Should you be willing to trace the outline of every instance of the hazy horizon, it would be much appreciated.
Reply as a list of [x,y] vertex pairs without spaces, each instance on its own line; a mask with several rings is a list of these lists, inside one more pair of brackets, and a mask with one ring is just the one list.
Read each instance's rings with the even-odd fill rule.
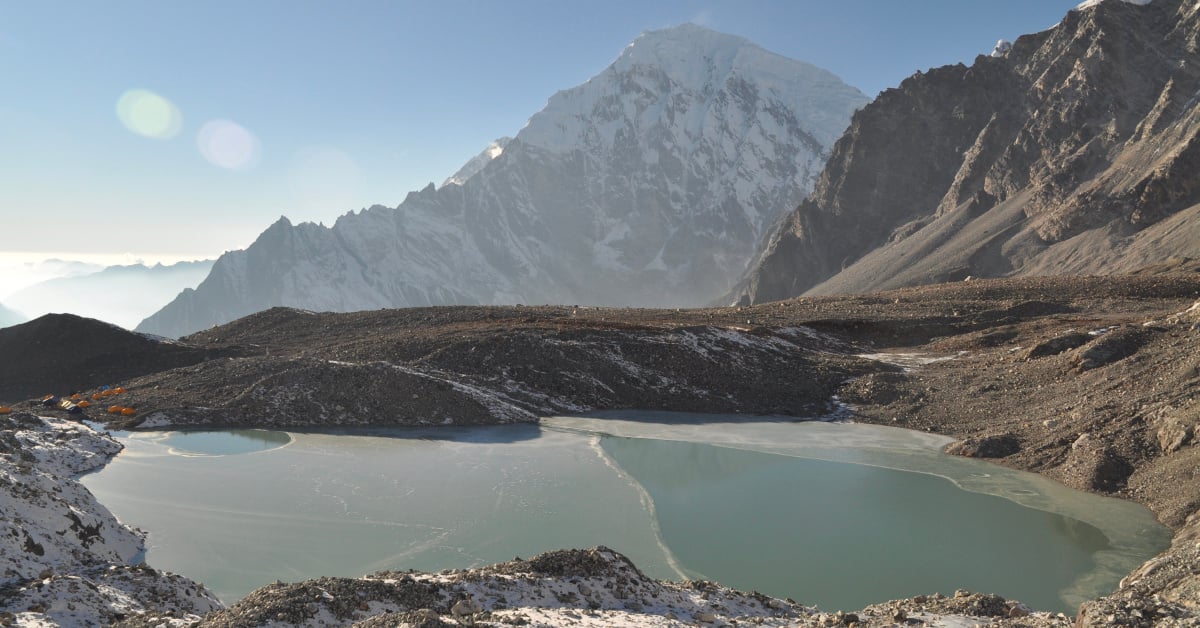
[[[183,262],[194,262],[215,259],[217,255],[206,258],[196,258],[166,254],[137,255],[132,253],[87,253],[55,251],[47,252],[0,252],[0,305],[4,304],[6,298],[25,288],[51,279],[88,274],[113,266],[131,266],[140,264],[151,267],[157,264],[168,266]],[[74,272],[63,272],[62,263],[73,264],[80,268]],[[86,265],[93,268],[85,270],[81,267]]]

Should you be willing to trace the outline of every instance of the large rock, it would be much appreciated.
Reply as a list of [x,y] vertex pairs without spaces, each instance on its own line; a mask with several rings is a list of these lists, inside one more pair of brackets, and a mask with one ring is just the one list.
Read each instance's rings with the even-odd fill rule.
[[1187,446],[1196,442],[1197,436],[1200,431],[1200,403],[1193,402],[1181,408],[1165,408],[1159,412],[1151,423],[1155,437],[1163,454],[1172,454]]
[[1019,452],[1021,448],[1019,440],[1015,434],[1004,434],[969,437],[953,444],[947,448],[946,452],[953,455],[981,458],[1002,458]]
[[1038,342],[1023,353],[1021,358],[1027,360],[1060,354],[1068,350],[1077,348],[1093,340],[1095,336],[1082,332],[1072,331]]
[[1083,433],[1073,443],[1064,462],[1059,469],[1062,481],[1077,488],[1112,493],[1124,487],[1134,468],[1120,453],[1102,438],[1090,433]]
[[1104,334],[1096,341],[1078,348],[1071,353],[1071,360],[1075,368],[1080,371],[1085,371],[1107,365],[1130,356],[1137,352],[1143,345],[1147,343],[1152,335],[1151,331],[1134,327],[1124,327]]

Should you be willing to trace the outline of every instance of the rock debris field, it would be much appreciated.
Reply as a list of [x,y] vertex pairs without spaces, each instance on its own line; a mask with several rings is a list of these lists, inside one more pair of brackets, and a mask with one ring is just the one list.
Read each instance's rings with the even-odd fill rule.
[[[57,314],[0,331],[0,353],[29,358],[0,363],[0,401],[10,408],[0,433],[0,625],[580,625],[1200,625],[1200,402],[1200,275],[1167,269],[1132,276],[979,280],[856,296],[804,298],[752,306],[686,310],[612,309],[565,306],[451,307],[330,314],[276,308],[175,341],[137,335],[86,319]],[[833,613],[705,582],[672,583],[649,579],[625,558],[606,548],[568,549],[482,568],[429,574],[392,572],[267,586],[226,609],[200,584],[138,564],[143,534],[123,526],[76,481],[78,475],[104,465],[121,445],[78,422],[82,417],[126,428],[480,424],[531,422],[544,415],[621,408],[803,416],[829,416],[946,434],[957,439],[950,452],[1040,473],[1069,486],[1143,503],[1176,533],[1171,547],[1130,574],[1111,595],[1084,603],[1075,617],[1047,613],[984,593],[948,591]],[[106,413],[108,401],[74,412],[41,404],[43,394],[84,397],[116,384],[126,389],[112,401],[135,410],[127,415]]]

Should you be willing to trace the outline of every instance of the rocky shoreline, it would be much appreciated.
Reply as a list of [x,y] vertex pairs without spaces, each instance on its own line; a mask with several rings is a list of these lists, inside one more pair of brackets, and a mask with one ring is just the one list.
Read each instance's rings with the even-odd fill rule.
[[169,615],[183,621],[194,620],[222,606],[201,584],[179,575],[164,573],[138,563],[145,550],[144,534],[123,525],[75,478],[102,467],[123,448],[116,440],[73,421],[18,413],[0,417],[0,524],[0,625],[61,626],[107,625],[150,612]]
[[[943,615],[973,616],[969,623],[1032,625],[1200,625],[1200,446],[1200,404],[1194,397],[1200,386],[1200,277],[1190,273],[1098,278],[1044,278],[977,281],[859,296],[807,298],[756,306],[702,310],[624,310],[568,307],[436,308],[331,315],[276,309],[166,345],[195,361],[127,379],[120,402],[137,408],[129,425],[280,427],[296,425],[435,422],[499,423],[582,409],[636,408],[811,415],[828,411],[835,394],[853,406],[855,420],[936,432],[959,439],[952,451],[1043,474],[1069,486],[1141,502],[1176,532],[1173,547],[1129,575],[1114,594],[1083,604],[1077,619],[1036,612],[994,597],[967,594],[892,602],[841,616],[789,606],[791,614],[774,625],[931,623]],[[423,607],[365,605],[369,616],[341,617],[326,610],[349,603],[327,587],[332,600],[312,600],[312,617],[337,625],[519,623],[522,612],[531,624],[668,625],[704,622],[722,623],[772,621],[772,613],[696,611],[670,619],[639,600],[640,610],[616,602],[599,608],[565,597],[533,612],[484,605],[469,614],[451,612],[462,596],[452,592]],[[127,625],[152,625],[147,618],[170,615],[179,621],[241,626],[278,618],[243,614],[253,608],[292,609],[319,581],[263,588],[226,612],[188,619],[185,605],[148,606]],[[561,585],[561,578],[519,562],[449,574],[407,575],[413,580],[448,588],[514,569],[541,588]],[[63,358],[44,386],[58,390],[84,378]],[[915,368],[867,356],[881,353],[950,357]],[[338,592],[391,585],[383,578],[349,580]],[[25,599],[5,593],[1,606],[11,612]],[[116,380],[91,371],[83,388]],[[3,458],[19,462],[19,442]]]

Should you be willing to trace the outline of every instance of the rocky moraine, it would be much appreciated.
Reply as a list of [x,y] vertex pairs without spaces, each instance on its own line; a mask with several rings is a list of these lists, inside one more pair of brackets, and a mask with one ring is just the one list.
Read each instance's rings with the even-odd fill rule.
[[[1200,279],[1183,262],[1133,276],[973,281],[850,297],[801,298],[767,305],[680,311],[554,307],[437,308],[332,314],[276,309],[173,342],[149,339],[83,319],[55,316],[0,331],[0,344],[8,355],[41,355],[44,370],[7,362],[1,367],[41,386],[6,394],[15,412],[4,417],[5,512],[24,516],[4,533],[5,584],[0,596],[7,621],[68,623],[86,615],[98,623],[248,625],[520,624],[649,625],[751,621],[777,625],[888,624],[970,616],[972,622],[1030,625],[1194,625],[1200,615],[1197,535],[1200,505],[1197,388],[1200,384]],[[135,411],[128,417],[88,408],[83,415],[128,427],[378,425],[535,421],[537,416],[589,409],[644,408],[817,416],[842,407],[846,418],[942,433],[959,439],[952,451],[1047,475],[1070,486],[1141,502],[1176,532],[1173,547],[1129,575],[1112,595],[1085,603],[1073,619],[984,594],[948,591],[837,614],[697,582],[678,584],[651,580],[610,549],[572,550],[486,568],[436,574],[396,573],[268,586],[225,611],[196,583],[139,565],[139,534],[124,528],[72,479],[112,457],[119,445],[70,419],[80,417],[40,405],[41,392],[80,390],[86,397],[102,383],[120,382],[127,391],[113,398]],[[130,378],[127,364],[91,361],[88,337],[109,346],[120,337],[157,369]],[[912,353],[949,358],[913,368],[878,358]],[[54,340],[65,327],[78,328],[71,345]]]

